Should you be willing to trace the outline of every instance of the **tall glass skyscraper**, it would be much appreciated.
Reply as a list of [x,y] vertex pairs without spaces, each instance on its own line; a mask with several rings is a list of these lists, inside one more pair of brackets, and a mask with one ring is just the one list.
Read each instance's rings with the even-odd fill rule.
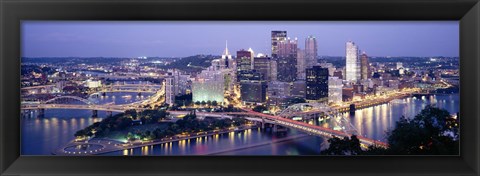
[[278,44],[277,75],[277,80],[279,81],[288,82],[292,82],[296,80],[297,72],[297,50],[298,48],[297,43],[297,39],[293,40],[287,39],[287,40],[279,42]]
[[346,75],[345,80],[350,81],[356,81],[361,79],[361,70],[360,63],[359,52],[358,48],[355,44],[354,42],[348,41],[346,44]]
[[320,66],[314,66],[311,68],[306,69],[306,100],[323,101],[328,100],[328,85],[329,73],[327,68],[323,68]]
[[361,55],[360,59],[361,61],[361,79],[367,79],[371,77],[370,74],[369,67],[369,63],[367,54],[364,51]]
[[317,42],[315,37],[310,35],[310,36],[307,37],[305,41],[305,52],[306,64],[307,68],[311,68],[313,66],[317,64],[317,58],[318,54],[317,47]]
[[281,41],[285,41],[287,38],[287,31],[271,31],[271,55],[274,60],[276,60],[278,55],[278,45]]

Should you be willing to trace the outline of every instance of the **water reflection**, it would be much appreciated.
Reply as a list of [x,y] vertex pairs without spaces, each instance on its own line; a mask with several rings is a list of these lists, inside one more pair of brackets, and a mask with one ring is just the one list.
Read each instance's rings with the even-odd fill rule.
[[[322,146],[325,147],[324,140],[318,137],[311,136],[301,137],[277,143],[271,143],[271,141],[300,134],[302,134],[291,129],[287,135],[279,136],[275,136],[268,132],[263,132],[259,127],[254,129],[215,135],[207,137],[188,139],[159,145],[155,145],[109,153],[104,155],[186,155],[208,154],[229,155],[305,155],[318,154]],[[31,118],[21,118],[22,132],[22,154],[27,155],[50,155],[52,151],[63,145],[73,139],[73,135],[76,131],[101,120],[106,117],[106,113],[99,111],[99,118],[91,118],[91,111],[77,110],[48,110],[44,113],[46,118],[35,118],[34,113]],[[458,95],[438,95],[433,97],[415,98],[406,98],[404,103],[397,104],[393,103],[380,105],[356,111],[355,115],[351,115],[346,112],[340,116],[347,118],[360,133],[364,136],[384,141],[385,131],[394,127],[396,121],[403,115],[410,118],[416,114],[428,103],[435,102],[437,106],[445,108],[452,113],[459,112],[459,96]],[[328,127],[329,123],[320,123],[320,125]],[[116,100],[121,99],[117,96]]]

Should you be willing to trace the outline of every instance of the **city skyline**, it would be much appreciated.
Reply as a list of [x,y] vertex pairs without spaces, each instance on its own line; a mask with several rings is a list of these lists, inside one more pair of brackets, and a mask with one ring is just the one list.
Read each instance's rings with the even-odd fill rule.
[[27,21],[22,23],[22,57],[138,57],[142,56],[153,57],[183,57],[200,54],[208,54],[219,55],[224,49],[225,41],[228,41],[230,51],[252,48],[256,53],[271,54],[270,41],[270,31],[275,30],[281,30],[288,31],[288,37],[299,40],[298,48],[305,48],[304,41],[310,35],[316,38],[319,56],[345,56],[345,42],[354,41],[361,46],[361,50],[366,52],[370,56],[406,56],[429,57],[437,56],[458,57],[459,47],[459,29],[457,21],[417,22],[227,22],[223,21],[215,22],[167,22],[163,21],[155,22],[73,22],[61,21],[57,22],[47,21]]

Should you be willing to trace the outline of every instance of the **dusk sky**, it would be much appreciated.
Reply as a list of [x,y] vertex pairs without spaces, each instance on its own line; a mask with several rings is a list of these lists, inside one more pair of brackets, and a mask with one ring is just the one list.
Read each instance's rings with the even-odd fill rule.
[[350,40],[355,42],[361,50],[372,56],[459,56],[459,21],[373,22],[320,22],[236,22],[232,21],[174,22],[165,21],[149,22],[127,22],[83,21],[77,22],[55,21],[23,21],[22,26],[22,57],[137,57],[144,56],[181,57],[199,54],[208,54],[221,55],[225,47],[225,41],[228,40],[228,47],[233,56],[237,50],[251,48],[257,53],[262,53],[270,55],[271,30],[285,30],[290,38],[298,37],[299,47],[303,49],[306,36],[311,35],[316,37],[318,44],[318,53],[322,56],[345,56],[345,42]]

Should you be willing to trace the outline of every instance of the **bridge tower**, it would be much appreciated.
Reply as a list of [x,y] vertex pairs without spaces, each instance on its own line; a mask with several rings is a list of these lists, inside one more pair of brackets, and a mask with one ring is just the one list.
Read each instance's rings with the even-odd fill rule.
[[352,105],[351,103],[349,107],[351,108],[349,108],[350,114],[355,114],[356,109],[355,104],[352,103]]

